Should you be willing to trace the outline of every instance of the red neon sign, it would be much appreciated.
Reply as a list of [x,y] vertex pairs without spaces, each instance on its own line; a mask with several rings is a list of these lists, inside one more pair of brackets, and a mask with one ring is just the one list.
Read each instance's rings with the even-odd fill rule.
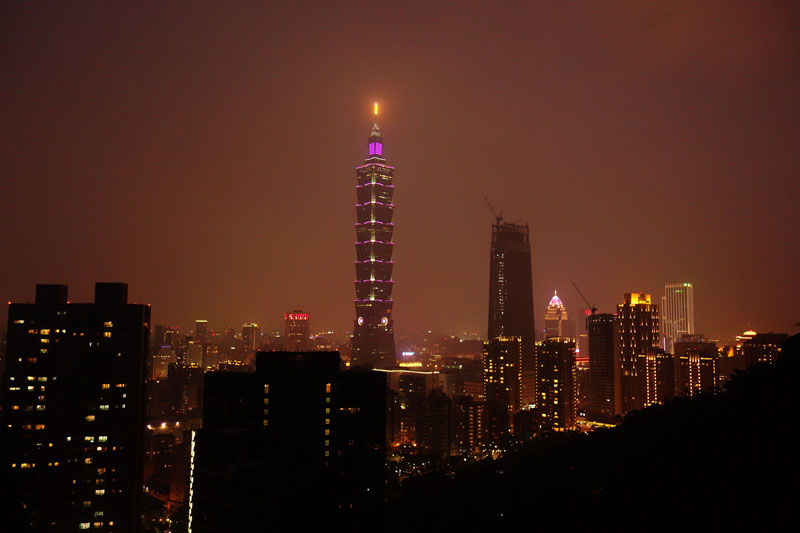
[[310,315],[306,314],[301,314],[287,313],[289,314],[285,314],[285,319],[292,320],[308,320]]

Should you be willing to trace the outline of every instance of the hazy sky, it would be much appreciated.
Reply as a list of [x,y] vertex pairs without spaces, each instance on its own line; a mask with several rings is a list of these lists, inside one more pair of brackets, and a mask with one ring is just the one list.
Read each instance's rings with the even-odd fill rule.
[[283,312],[300,308],[312,313],[312,328],[350,329],[354,315],[355,167],[365,159],[372,100],[380,100],[386,156],[395,167],[395,322],[399,333],[421,329],[486,330],[491,216],[485,196],[511,220],[531,225],[535,306],[539,320],[555,288],[570,311],[584,306],[571,284],[574,280],[601,311],[612,311],[625,292],[646,291],[660,299],[665,282],[694,282],[697,330],[729,336],[746,328],[795,332],[800,313],[798,206],[800,202],[800,7],[797,2],[448,2],[372,2],[3,2],[0,13],[0,299],[32,301],[35,283],[68,283],[72,301],[91,300],[94,281],[126,281],[132,301],[152,303],[154,322],[188,327],[195,318],[207,318],[214,329],[254,320],[269,328],[282,327]]

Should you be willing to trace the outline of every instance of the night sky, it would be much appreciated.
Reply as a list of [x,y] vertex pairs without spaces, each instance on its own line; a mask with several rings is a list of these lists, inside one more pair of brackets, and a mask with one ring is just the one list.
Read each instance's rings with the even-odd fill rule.
[[697,331],[725,338],[749,328],[796,333],[800,314],[798,205],[800,197],[800,4],[793,2],[689,2],[559,2],[481,3],[277,2],[61,3],[6,1],[0,10],[0,299],[32,301],[35,283],[68,283],[72,301],[91,301],[94,281],[127,281],[131,300],[153,304],[153,321],[189,329],[196,318],[207,318],[214,329],[254,320],[269,329],[282,328],[283,312],[296,308],[312,313],[312,329],[350,329],[354,315],[355,169],[366,156],[372,100],[380,101],[385,156],[395,167],[395,322],[399,334],[425,329],[486,332],[491,215],[484,196],[511,221],[521,220],[531,226],[535,310],[539,321],[555,288],[571,312],[583,306],[572,281],[603,311],[613,311],[625,292],[647,291],[660,300],[665,282],[693,282]]

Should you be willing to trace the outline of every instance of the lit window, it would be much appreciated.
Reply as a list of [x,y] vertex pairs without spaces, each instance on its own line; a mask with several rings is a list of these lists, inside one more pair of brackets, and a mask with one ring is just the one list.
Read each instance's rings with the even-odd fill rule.
[[107,327],[113,327],[113,323],[109,321],[105,322],[104,321],[104,326]]
[[107,331],[105,332],[104,333],[104,337],[108,338],[112,337],[112,332],[108,331]]
[[107,404],[103,404],[99,406],[99,409],[105,411],[109,410],[109,405]]
[[106,383],[102,384],[102,389],[110,389],[110,385],[111,384]]
[[106,436],[99,436],[98,439],[99,442],[107,442],[108,437]]
[[85,421],[89,422],[93,422],[95,419],[95,415],[89,415],[85,417]]
[[79,524],[79,529],[84,530],[88,530],[90,527],[90,523],[83,522]]

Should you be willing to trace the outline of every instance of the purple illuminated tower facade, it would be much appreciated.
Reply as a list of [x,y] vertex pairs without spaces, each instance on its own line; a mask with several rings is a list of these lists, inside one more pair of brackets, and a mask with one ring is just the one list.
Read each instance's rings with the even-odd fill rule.
[[[355,318],[351,358],[351,365],[369,364],[376,368],[390,368],[396,365],[392,311],[393,307],[392,293],[393,247],[393,181],[394,167],[388,165],[383,156],[383,140],[376,120],[373,126],[368,142],[369,154],[363,165],[357,167],[356,204],[356,281]],[[377,103],[374,111],[377,119]]]

